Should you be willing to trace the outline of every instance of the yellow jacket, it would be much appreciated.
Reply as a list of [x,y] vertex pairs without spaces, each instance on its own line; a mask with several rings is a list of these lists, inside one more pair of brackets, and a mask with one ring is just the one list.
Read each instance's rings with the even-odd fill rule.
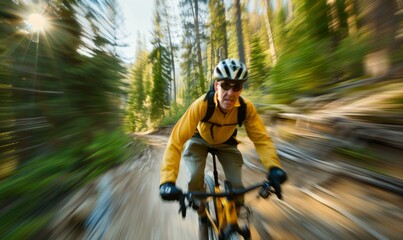
[[[237,126],[238,107],[240,106],[239,100],[236,102],[234,108],[229,112],[224,115],[218,107],[217,93],[214,98],[216,106],[215,110],[209,121],[218,124],[234,124],[227,126],[213,126],[213,137],[210,130],[212,124],[205,122],[201,122],[207,111],[207,101],[204,101],[205,95],[193,102],[176,124],[173,129],[164,154],[162,163],[160,184],[168,182],[176,182],[179,170],[182,150],[185,142],[198,132],[205,141],[210,144],[218,144],[226,142],[232,135]],[[246,115],[243,123],[248,136],[254,144],[257,152],[263,164],[267,169],[276,166],[281,168],[281,164],[278,158],[273,142],[267,132],[264,124],[257,112],[253,104],[247,99],[243,98],[246,104]]]

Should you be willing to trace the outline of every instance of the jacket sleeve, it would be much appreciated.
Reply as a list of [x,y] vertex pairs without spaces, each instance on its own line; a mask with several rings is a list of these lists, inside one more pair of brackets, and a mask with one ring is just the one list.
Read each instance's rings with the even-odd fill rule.
[[248,100],[247,106],[247,110],[246,117],[244,122],[246,131],[248,136],[254,144],[256,150],[263,165],[268,169],[272,167],[277,167],[281,168],[281,164],[277,154],[276,149],[269,134],[268,133],[265,126],[254,105]]
[[204,95],[194,102],[193,102],[184,114],[179,120],[174,127],[171,134],[169,139],[163,156],[160,177],[160,184],[168,182],[176,182],[180,166],[181,155],[183,147],[187,140],[191,138],[195,134],[197,126],[200,121],[206,112],[207,108],[206,103],[203,101]]

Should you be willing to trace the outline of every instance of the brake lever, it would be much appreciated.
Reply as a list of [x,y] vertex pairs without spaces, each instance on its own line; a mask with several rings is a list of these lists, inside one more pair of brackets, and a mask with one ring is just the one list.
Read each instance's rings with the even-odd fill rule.
[[267,181],[264,181],[263,185],[260,190],[259,192],[259,196],[266,199],[267,198],[271,195],[272,191],[270,188],[270,182],[266,180]]
[[186,217],[186,213],[187,207],[185,201],[186,196],[184,195],[182,195],[179,200],[180,207],[179,212],[180,214],[181,212],[182,218],[184,218]]

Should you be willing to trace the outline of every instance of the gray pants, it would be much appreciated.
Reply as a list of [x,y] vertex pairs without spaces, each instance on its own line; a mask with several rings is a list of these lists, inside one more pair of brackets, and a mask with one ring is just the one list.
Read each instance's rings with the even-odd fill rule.
[[[243,188],[241,170],[243,163],[243,159],[241,154],[236,145],[221,144],[211,145],[206,142],[200,137],[194,136],[186,142],[183,153],[183,158],[190,173],[190,178],[188,184],[188,191],[204,191],[204,176],[208,151],[209,146],[216,149],[218,159],[224,171],[225,178],[231,182],[234,188]],[[243,203],[243,196],[239,200]]]

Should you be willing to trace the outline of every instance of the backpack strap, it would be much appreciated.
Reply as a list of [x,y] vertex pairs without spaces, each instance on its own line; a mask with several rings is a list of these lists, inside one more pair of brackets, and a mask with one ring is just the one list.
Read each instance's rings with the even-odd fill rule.
[[238,123],[239,127],[241,127],[246,116],[246,107],[247,107],[245,102],[241,96],[239,96],[240,107],[238,109]]
[[201,121],[204,122],[208,122],[209,118],[210,119],[214,112],[215,108],[214,98],[215,92],[210,90],[211,91],[208,91],[204,99],[204,101],[206,101],[208,102],[207,111],[204,117]]

